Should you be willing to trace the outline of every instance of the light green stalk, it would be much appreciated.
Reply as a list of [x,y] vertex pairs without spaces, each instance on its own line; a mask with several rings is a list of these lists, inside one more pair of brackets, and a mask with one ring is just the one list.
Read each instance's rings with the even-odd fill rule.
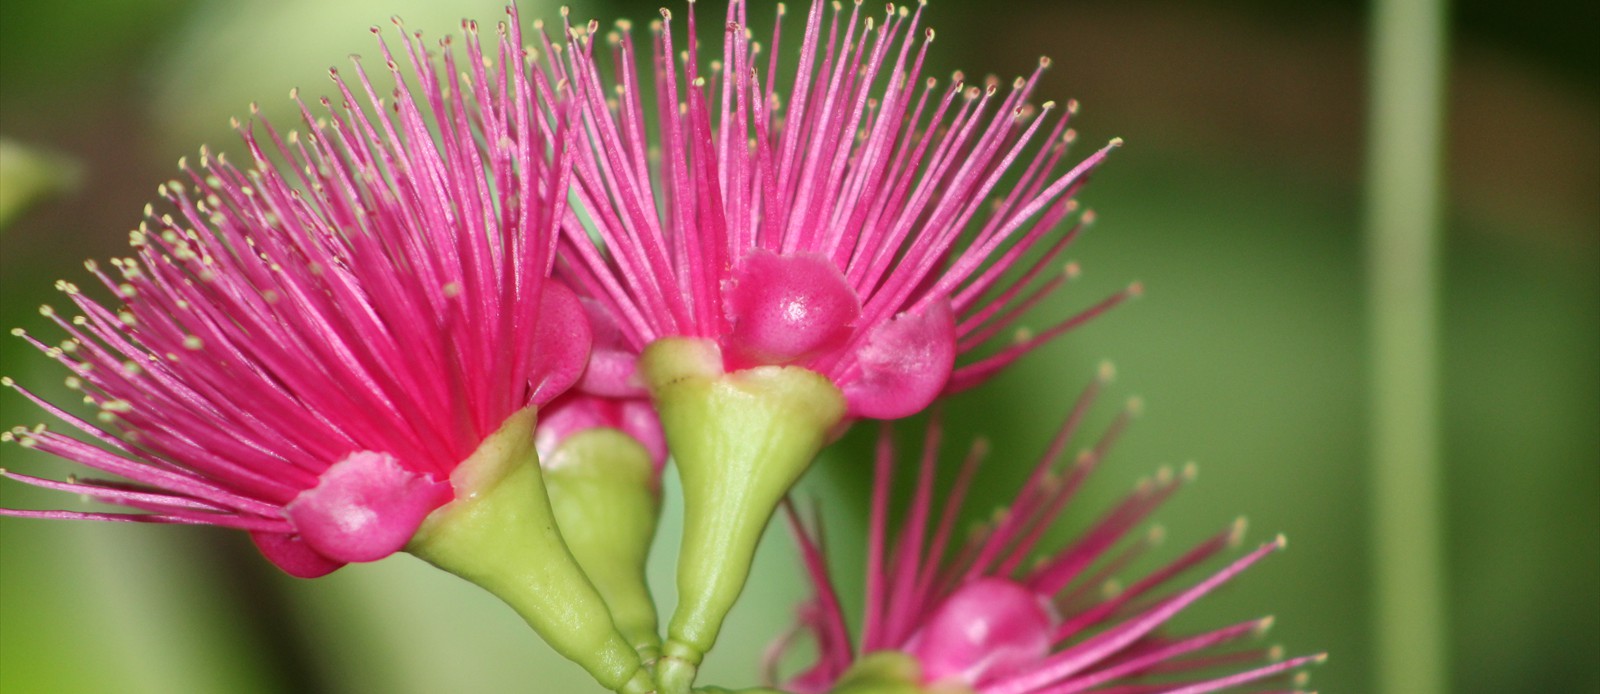
[[546,484],[561,533],[573,555],[606,602],[619,632],[632,643],[647,666],[659,657],[660,640],[655,606],[646,581],[645,567],[660,511],[660,490],[649,453],[634,438],[616,429],[597,427],[570,436],[543,463]]
[[1438,230],[1440,223],[1444,76],[1447,57],[1445,0],[1378,0],[1373,8],[1371,46],[1371,100],[1367,187],[1371,378],[1374,580],[1376,627],[1373,643],[1378,669],[1378,691],[1393,694],[1441,694],[1448,690],[1438,422]]
[[606,604],[570,553],[559,531],[544,484],[533,441],[535,410],[531,407],[512,416],[451,474],[456,499],[430,514],[406,548],[412,554],[480,586],[506,602],[558,652],[582,666],[605,687],[626,694],[645,694],[654,688],[633,646],[617,631]]
[[810,464],[846,411],[843,395],[828,379],[800,367],[765,366],[725,373],[719,348],[708,340],[669,338],[656,341],[643,352],[640,361],[683,485],[685,509],[683,538],[677,572],[678,598],[655,674],[663,694],[688,694],[701,660],[714,644],[723,621],[744,587],[759,538],[782,498]]

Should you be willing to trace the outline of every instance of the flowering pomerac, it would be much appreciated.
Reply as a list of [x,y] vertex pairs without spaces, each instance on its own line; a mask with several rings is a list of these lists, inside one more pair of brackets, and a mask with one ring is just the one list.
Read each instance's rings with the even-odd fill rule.
[[[1129,539],[1134,530],[1193,474],[1163,471],[1105,514],[1082,537],[1034,562],[1035,549],[1128,421],[1124,411],[1098,443],[1062,471],[1054,468],[1104,381],[1091,384],[1012,505],[952,548],[954,523],[986,449],[976,444],[960,471],[953,493],[936,509],[931,489],[941,433],[936,423],[928,429],[915,496],[903,524],[891,539],[886,522],[895,456],[887,425],[879,442],[869,540],[865,613],[858,647],[853,644],[837,594],[829,578],[820,525],[808,530],[791,509],[790,517],[816,592],[800,609],[798,624],[769,651],[768,678],[777,681],[776,665],[800,633],[808,631],[816,639],[817,662],[781,685],[784,690],[804,694],[828,691],[927,691],[1005,694],[1095,692],[1209,692],[1269,679],[1295,671],[1321,655],[1274,662],[1276,650],[1234,646],[1264,631],[1272,620],[1259,619],[1192,634],[1167,633],[1170,618],[1284,545],[1281,535],[1195,583],[1177,581],[1184,573],[1240,542],[1244,524],[1239,522],[1168,563],[1123,586],[1118,581],[1128,567],[1160,541],[1160,531]],[[888,686],[897,682],[912,687],[904,690]]]
[[480,584],[512,603],[560,651],[584,664],[607,686],[648,689],[632,648],[614,635],[606,609],[556,535],[534,456],[534,408],[560,395],[586,367],[591,333],[576,295],[548,279],[569,183],[567,114],[540,110],[514,10],[486,54],[475,23],[464,23],[466,58],[458,61],[448,38],[435,58],[418,34],[405,34],[400,56],[381,46],[394,91],[381,94],[358,60],[354,82],[331,71],[338,94],[320,115],[296,96],[307,131],[282,133],[263,122],[240,127],[249,165],[202,151],[198,168],[182,162],[183,179],[160,186],[170,210],[147,209],[148,219],[132,235],[134,257],[112,260],[115,273],[87,264],[115,300],[102,304],[68,282],[60,284],[81,314],[70,319],[45,309],[68,336],[58,347],[27,337],[73,372],[67,383],[99,410],[99,424],[80,419],[27,390],[19,390],[78,431],[77,437],[42,428],[12,431],[5,438],[127,480],[57,482],[6,471],[12,479],[138,510],[124,514],[4,509],[4,515],[220,525],[248,531],[265,556],[294,576],[313,576],[405,549]]
[[[722,46],[707,70],[696,34],[695,3],[689,2],[682,43],[676,41],[672,11],[653,22],[644,75],[628,22],[600,37],[598,23],[563,26],[566,42],[545,41],[551,94],[571,92],[587,145],[574,150],[574,212],[566,219],[559,269],[593,311],[609,315],[621,339],[617,348],[597,352],[581,388],[606,397],[652,397],[685,484],[686,519],[679,573],[680,602],[669,630],[666,670],[697,664],[742,585],[756,541],[784,493],[843,422],[858,418],[897,418],[917,413],[942,394],[973,387],[1029,351],[1138,292],[1133,286],[1045,329],[1005,345],[991,345],[998,334],[1010,338],[1019,315],[1060,287],[1077,266],[1060,264],[1056,257],[1091,219],[1072,198],[1118,140],[1073,165],[1067,157],[1070,107],[1029,103],[1047,61],[1005,88],[997,79],[968,85],[959,74],[947,83],[921,77],[933,31],[921,29],[922,9],[891,6],[879,17],[860,6],[811,2],[794,66],[780,68],[784,10],[781,4],[768,48],[754,39],[743,0],[729,0]],[[608,51],[614,72],[601,69],[598,51]],[[668,692],[687,686],[667,675]]]

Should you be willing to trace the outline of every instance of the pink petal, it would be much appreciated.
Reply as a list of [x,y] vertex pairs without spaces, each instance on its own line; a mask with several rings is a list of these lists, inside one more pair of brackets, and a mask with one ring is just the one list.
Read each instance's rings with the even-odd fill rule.
[[550,281],[545,283],[541,296],[537,330],[532,347],[537,366],[530,375],[533,386],[532,402],[537,405],[547,403],[576,383],[584,373],[588,364],[592,338],[590,327],[584,308],[571,290],[558,282]]
[[973,686],[1016,671],[1045,657],[1051,649],[1052,616],[1038,595],[1017,583],[999,578],[984,578],[965,585],[942,604],[927,620],[924,627],[910,639],[905,650],[916,658],[922,666],[925,682],[931,683],[954,678]]
[[724,290],[727,315],[732,327],[724,342],[730,370],[759,365],[780,365],[793,364],[842,347],[852,335],[854,322],[860,315],[860,301],[836,266],[819,256],[805,254],[779,255],[763,249],[755,249],[746,255],[733,279]]
[[317,578],[344,566],[345,562],[332,560],[310,548],[299,535],[281,533],[253,532],[249,534],[262,555],[285,572],[298,578]]
[[549,459],[566,439],[580,432],[599,427],[606,427],[620,430],[636,440],[648,451],[657,472],[664,466],[668,453],[661,425],[653,407],[645,400],[602,398],[574,391],[568,393],[540,411],[535,443],[541,459]]
[[612,398],[648,398],[648,393],[637,374],[637,351],[631,348],[611,312],[594,300],[579,297],[590,326],[593,344],[586,370],[576,387],[585,393]]
[[620,428],[640,443],[650,453],[658,476],[665,463],[669,453],[663,429],[654,407],[646,400],[621,400],[620,405]]
[[376,561],[398,551],[410,540],[425,517],[453,498],[450,486],[404,468],[392,454],[358,450],[322,472],[316,486],[301,493],[285,507],[285,514],[309,548],[330,559],[342,562]]
[[648,396],[648,392],[644,387],[637,374],[637,354],[623,349],[607,348],[596,348],[591,353],[587,367],[576,389],[592,395],[616,398],[643,398]]
[[919,314],[905,313],[872,329],[855,353],[857,372],[839,384],[845,394],[851,417],[893,419],[915,414],[928,406],[944,387],[950,375],[956,354],[954,317],[947,299],[930,302]]

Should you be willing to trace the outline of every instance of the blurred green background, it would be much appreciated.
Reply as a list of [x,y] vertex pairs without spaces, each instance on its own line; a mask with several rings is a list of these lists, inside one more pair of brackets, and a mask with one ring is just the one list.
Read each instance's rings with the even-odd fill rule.
[[[947,406],[952,449],[985,434],[996,452],[969,511],[975,518],[1003,503],[1100,359],[1115,359],[1121,375],[1111,394],[1144,397],[1147,410],[1058,529],[1067,538],[1158,465],[1199,461],[1201,478],[1160,513],[1172,554],[1246,512],[1256,540],[1286,531],[1292,546],[1192,612],[1192,624],[1277,614],[1272,638],[1293,653],[1330,651],[1311,686],[1330,692],[1373,691],[1365,313],[1361,196],[1366,78],[1366,6],[1355,1],[1167,0],[978,3],[933,0],[934,72],[1021,74],[1043,53],[1056,59],[1041,93],[1084,103],[1078,129],[1091,143],[1122,135],[1129,142],[1082,197],[1102,219],[1072,250],[1085,276],[1038,319],[1084,305],[1138,278],[1148,294]],[[1441,368],[1449,653],[1455,692],[1600,692],[1600,88],[1600,5],[1580,0],[1468,1],[1452,5]],[[0,692],[590,691],[580,670],[558,659],[489,595],[404,555],[311,581],[290,580],[259,559],[243,535],[219,530],[0,519]],[[39,329],[54,279],[85,280],[80,260],[124,253],[126,233],[182,153],[233,146],[226,122],[255,99],[279,122],[290,122],[288,88],[324,91],[326,67],[373,48],[365,28],[394,14],[438,37],[463,17],[499,18],[499,2],[106,0],[66,3],[1,0],[0,25],[0,324]],[[805,593],[786,532],[777,527],[702,682],[754,685],[760,653]],[[803,494],[825,499],[838,578],[857,605],[870,430],[858,426],[803,482]],[[0,371],[47,393],[62,375],[20,340],[0,340]],[[668,607],[677,501],[670,501],[651,577]],[[653,17],[652,2],[575,3],[576,17]],[[51,460],[5,445],[0,465],[38,474],[67,474]],[[44,416],[14,392],[0,393],[0,425],[31,424]],[[7,483],[0,496],[6,507],[56,507],[65,500]],[[523,1],[524,17],[555,17],[553,5]]]

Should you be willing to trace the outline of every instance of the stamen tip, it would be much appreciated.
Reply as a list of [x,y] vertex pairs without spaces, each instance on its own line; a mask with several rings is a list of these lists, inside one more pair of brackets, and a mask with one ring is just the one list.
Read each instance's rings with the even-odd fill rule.
[[1081,274],[1082,270],[1080,264],[1076,261],[1068,261],[1063,267],[1063,275],[1069,280],[1077,279]]
[[1114,363],[1109,360],[1104,360],[1099,363],[1097,376],[1099,381],[1103,383],[1108,383],[1114,380],[1116,375],[1116,368]]
[[1131,299],[1143,296],[1145,289],[1143,281],[1135,281],[1128,286],[1127,291]]
[[1258,620],[1253,628],[1256,636],[1262,636],[1271,629],[1275,622],[1275,616],[1269,615]]
[[1236,547],[1241,543],[1248,528],[1248,519],[1244,516],[1240,516],[1234,520],[1229,532],[1228,543],[1230,547]]
[[1280,532],[1275,538],[1273,543],[1279,551],[1287,548],[1288,542],[1286,535]]
[[1129,398],[1126,404],[1126,410],[1129,415],[1135,417],[1140,416],[1144,413],[1145,403],[1142,397],[1138,396],[1134,396]]

